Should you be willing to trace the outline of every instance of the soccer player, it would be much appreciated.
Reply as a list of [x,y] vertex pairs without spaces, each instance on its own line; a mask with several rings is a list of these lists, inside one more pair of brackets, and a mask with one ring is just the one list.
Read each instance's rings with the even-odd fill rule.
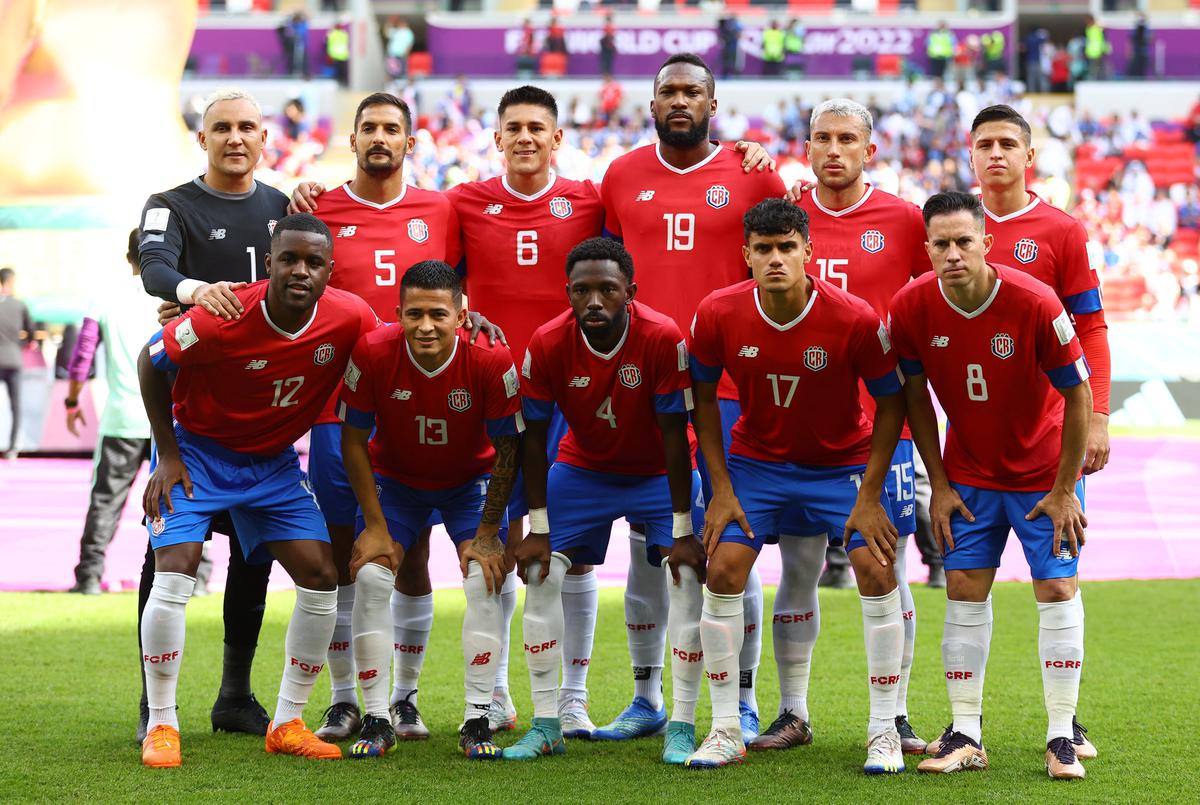
[[[564,628],[561,590],[568,567],[574,562],[603,563],[612,521],[622,515],[647,526],[646,561],[661,574],[664,563],[673,579],[668,627],[672,637],[675,705],[662,755],[665,762],[680,764],[694,748],[694,711],[700,685],[698,624],[705,559],[694,533],[700,512],[692,507],[699,494],[699,477],[692,468],[687,432],[691,395],[685,342],[674,321],[635,300],[633,259],[618,242],[595,237],[576,246],[567,257],[567,297],[572,308],[543,325],[534,333],[523,364],[524,411],[528,429],[524,452],[525,483],[530,507],[530,533],[515,551],[518,566],[528,585],[524,622],[525,649],[535,712],[531,729],[516,745],[504,749],[504,759],[525,760],[566,751],[556,700]],[[556,405],[570,427],[552,467],[547,468],[546,445],[549,419]]]
[[466,612],[462,630],[467,702],[459,742],[468,759],[498,759],[488,719],[504,626],[499,594],[505,578],[506,505],[517,473],[521,423],[517,371],[507,348],[476,345],[458,332],[466,320],[460,277],[442,261],[422,261],[407,269],[400,284],[399,327],[385,327],[363,336],[349,362],[337,412],[344,423],[342,455],[360,507],[353,564],[357,590],[353,614],[354,653],[366,711],[360,740],[351,748],[351,757],[382,756],[395,742],[386,689],[391,630],[388,600],[394,585],[392,570],[425,527],[432,513],[437,509],[454,543],[463,569]]
[[[912,278],[930,269],[924,246],[924,227],[919,208],[867,183],[863,172],[877,149],[871,141],[873,122],[869,109],[845,98],[825,101],[813,109],[806,151],[818,182],[797,201],[808,216],[814,275],[868,302],[882,320],[886,318],[891,297]],[[750,749],[784,749],[813,741],[807,699],[813,649],[821,627],[817,585],[825,555],[825,539],[787,539],[779,539],[780,552],[790,554],[775,600],[772,629],[781,690],[779,717],[759,736],[748,744]],[[907,693],[915,641],[915,610],[906,575],[905,549],[915,528],[912,441],[907,429],[903,430],[885,483],[899,536],[893,568],[900,591],[905,637],[897,699],[896,725],[905,753],[923,754],[925,745],[907,721]],[[785,516],[781,526],[784,535],[808,535],[817,530],[794,517]],[[863,386],[859,391],[864,412],[870,418],[875,408],[873,396]]]
[[[747,278],[746,267],[740,256],[742,215],[763,198],[784,196],[784,186],[777,173],[745,173],[738,153],[709,140],[710,122],[717,109],[714,75],[700,57],[685,53],[669,57],[655,77],[651,110],[660,142],[636,149],[612,162],[600,188],[606,211],[605,232],[622,240],[640,268],[640,300],[674,320],[686,332],[701,299],[708,293]],[[612,723],[597,731],[593,737],[614,740],[652,734],[665,726],[668,717],[662,703],[661,680],[665,636],[661,622],[669,606],[664,576],[638,561],[631,561],[626,590],[627,635],[635,680],[635,699]],[[750,738],[759,731],[754,681],[760,655],[762,594],[757,572],[753,570],[748,581],[744,648],[740,663],[740,697],[744,736]],[[737,393],[731,382],[721,383],[722,418],[730,427],[738,414]],[[631,556],[639,555],[645,534],[631,524]]]
[[[230,321],[244,311],[235,290],[264,277],[262,262],[271,249],[271,230],[286,213],[287,198],[253,177],[267,135],[257,101],[240,90],[215,93],[208,101],[197,138],[208,159],[206,173],[181,185],[150,197],[142,214],[140,251],[143,284],[149,294],[183,305],[194,305]],[[214,519],[214,530],[230,535],[230,562],[224,599],[224,657],[221,686],[210,717],[214,729],[264,735],[270,718],[251,692],[251,668],[263,616],[270,563],[250,565],[245,562],[228,516]],[[139,589],[139,622],[153,583],[154,557],[149,543]],[[146,696],[143,690],[138,734],[140,742],[145,736]]]
[[[862,601],[870,701],[866,772],[873,774],[903,772],[904,760],[895,721],[903,638],[900,596],[892,566],[897,538],[884,483],[905,416],[900,377],[884,325],[868,303],[804,271],[812,255],[805,212],[785,199],[768,199],[746,213],[744,257],[755,278],[708,295],[697,310],[691,341],[691,369],[696,385],[695,429],[711,475],[713,494],[706,513],[703,539],[710,559],[700,631],[713,708],[713,729],[687,763],[688,767],[715,767],[741,762],[745,755],[734,682],[743,634],[743,587],[764,542],[777,541],[784,512],[790,510],[847,546]],[[724,372],[734,381],[742,404],[727,461],[724,452],[716,390]],[[867,418],[858,397],[860,380],[877,399],[873,422]],[[785,574],[795,554],[784,550]]]
[[[406,267],[425,260],[442,260],[453,265],[461,258],[458,218],[443,194],[407,185],[403,172],[404,161],[413,144],[411,111],[404,101],[386,92],[366,96],[357,107],[350,142],[357,163],[353,179],[323,194],[317,215],[334,232],[334,258],[338,267],[331,277],[330,286],[354,293],[368,302],[382,321],[396,321],[397,282]],[[315,734],[327,740],[343,740],[358,730],[362,723],[357,701],[351,629],[356,586],[351,582],[349,568],[358,507],[341,457],[341,427],[332,398],[311,431],[309,471],[317,498],[329,528],[339,572],[338,624],[328,650],[332,702]],[[418,685],[433,617],[433,603],[428,574],[429,535],[426,529],[411,546],[398,570],[397,588],[391,598],[394,666],[391,712],[397,737],[408,740],[429,738],[429,731],[417,710]]]
[[[943,193],[928,199],[923,211],[935,274],[922,277],[897,293],[891,308],[892,338],[907,380],[905,393],[913,436],[927,466],[933,490],[931,514],[935,536],[944,551],[948,594],[942,649],[953,723],[938,741],[938,752],[920,763],[920,771],[947,773],[988,767],[981,731],[983,685],[992,628],[991,587],[1010,528],[1016,531],[1032,573],[1039,614],[1039,652],[1048,717],[1046,768],[1052,778],[1084,777],[1074,741],[1074,715],[1083,656],[1083,614],[1077,595],[1078,554],[1085,540],[1080,478],[1092,410],[1088,365],[1068,315],[1052,289],[1021,271],[985,261],[995,238],[985,231],[985,211],[977,197],[963,193]],[[951,421],[943,454],[929,391],[930,384]]]
[[[1108,427],[1110,399],[1111,359],[1099,282],[1100,260],[1089,247],[1086,230],[1080,222],[1027,190],[1025,177],[1035,158],[1030,125],[1019,113],[1004,104],[986,107],[973,119],[971,131],[971,160],[980,185],[987,232],[994,238],[993,254],[1006,265],[1028,273],[1052,288],[1071,318],[1092,375],[1089,380],[1093,398],[1083,470],[1085,476],[1104,469],[1110,454]],[[1084,760],[1096,757],[1097,749],[1086,736],[1086,729],[1075,721],[1074,742],[1079,756]]]
[[[168,768],[182,764],[175,692],[183,656],[185,608],[193,590],[203,542],[213,517],[228,510],[234,522],[245,561],[256,564],[275,556],[296,583],[296,601],[285,643],[285,664],[274,721],[267,727],[266,751],[316,758],[340,758],[340,749],[317,738],[304,726],[301,713],[321,667],[336,618],[336,574],[324,522],[291,444],[306,432],[342,375],[355,343],[378,321],[368,306],[355,296],[325,287],[332,267],[332,242],[328,228],[310,215],[292,215],[277,221],[264,267],[270,278],[231,292],[243,314],[230,320],[195,309],[167,325],[143,350],[138,366],[143,398],[157,448],[156,465],[144,497],[148,531],[155,551],[155,574],[142,625],[143,656],[149,705],[149,731],[143,743],[143,764]],[[173,388],[168,384],[168,371],[178,372]]]

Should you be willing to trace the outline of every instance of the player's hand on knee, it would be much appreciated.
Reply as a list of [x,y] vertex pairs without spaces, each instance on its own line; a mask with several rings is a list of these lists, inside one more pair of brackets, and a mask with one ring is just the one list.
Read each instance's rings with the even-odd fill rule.
[[1110,455],[1110,442],[1108,430],[1108,416],[1103,414],[1094,413],[1090,421],[1086,445],[1085,456],[1082,472],[1086,475],[1097,472],[1104,468],[1108,462]]
[[299,213],[315,213],[318,208],[316,198],[326,190],[323,184],[314,182],[300,182],[293,192],[288,209],[288,214]]
[[975,518],[956,490],[949,486],[940,488],[934,487],[932,491],[929,511],[932,531],[935,543],[943,555],[954,549],[954,542],[950,524],[951,517],[956,510],[967,522],[974,522]]
[[181,315],[182,311],[181,307],[178,303],[169,301],[163,301],[159,306],[157,310],[159,326],[164,326]]
[[469,311],[464,327],[473,334],[469,340],[473,343],[482,335],[486,335],[489,340],[489,345],[494,346],[498,341],[507,346],[507,341],[503,330],[481,314],[475,311]]
[[200,285],[192,294],[194,304],[213,314],[227,320],[238,319],[243,311],[243,306],[234,292],[247,286],[246,282],[221,282]]
[[754,535],[739,501],[735,495],[716,493],[706,510],[703,534],[703,546],[708,557],[712,556],[716,549],[722,533],[729,524],[736,521],[748,538],[753,541]]
[[481,568],[488,594],[499,594],[505,575],[505,555],[504,546],[499,539],[497,527],[481,525],[475,537],[466,544],[460,556],[460,566],[464,579],[468,574],[468,563],[474,560]]
[[815,182],[811,182],[798,180],[791,187],[784,198],[794,203],[799,201],[803,195],[815,186]]
[[735,146],[738,151],[743,153],[742,169],[745,173],[769,171],[776,171],[776,162],[762,145],[755,141],[748,141],[738,140]]
[[675,540],[667,559],[667,563],[675,586],[680,584],[679,568],[685,565],[693,569],[700,583],[704,584],[706,580],[706,570],[707,556],[701,542],[694,536],[688,536]]
[[1053,533],[1052,554],[1057,555],[1062,548],[1063,539],[1067,540],[1071,557],[1078,556],[1079,547],[1085,544],[1087,521],[1080,502],[1073,490],[1053,490],[1043,497],[1026,516],[1025,520],[1033,520],[1042,515],[1049,517],[1054,529]]
[[852,534],[857,531],[862,535],[871,553],[882,566],[886,567],[895,562],[895,548],[899,535],[882,504],[877,500],[867,500],[859,499],[847,519],[843,535],[842,546],[848,546]]
[[528,584],[528,570],[532,562],[540,562],[540,574],[539,581],[544,581],[548,575],[550,566],[551,550],[548,534],[529,533],[514,550],[514,557],[518,574],[522,581]]
[[189,473],[180,458],[165,458],[160,454],[155,470],[148,482],[143,499],[143,508],[148,518],[154,520],[161,517],[160,499],[165,505],[167,513],[174,513],[171,491],[176,484],[181,485],[185,494],[189,498],[193,497],[193,489]]
[[393,574],[399,564],[395,562],[394,553],[394,543],[385,526],[368,526],[356,538],[352,551],[349,569],[351,581],[355,580],[359,570],[368,563],[375,563],[387,567]]

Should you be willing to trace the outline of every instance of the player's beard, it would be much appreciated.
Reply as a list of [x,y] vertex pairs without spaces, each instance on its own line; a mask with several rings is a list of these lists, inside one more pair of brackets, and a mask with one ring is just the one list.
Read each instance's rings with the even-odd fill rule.
[[602,330],[598,331],[585,328],[582,320],[577,322],[589,344],[595,349],[599,349],[607,342],[611,340],[614,333],[623,332],[626,326],[628,317],[628,306],[626,305],[612,318]]
[[370,151],[359,160],[359,167],[366,173],[376,178],[384,178],[393,174],[403,166],[404,154],[397,154],[389,152],[389,161],[386,163],[375,163],[370,160]]
[[668,146],[678,148],[691,148],[699,145],[708,138],[711,116],[706,112],[700,121],[683,131],[672,130],[669,125],[669,120],[663,120],[655,119],[655,126],[660,142]]

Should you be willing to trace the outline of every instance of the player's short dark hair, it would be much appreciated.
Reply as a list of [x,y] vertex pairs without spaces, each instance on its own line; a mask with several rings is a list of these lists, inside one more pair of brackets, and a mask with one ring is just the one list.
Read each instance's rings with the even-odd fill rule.
[[5,267],[0,269],[0,285],[7,284],[16,273],[11,267]]
[[655,84],[657,88],[658,78],[664,69],[675,64],[686,64],[699,67],[705,72],[706,76],[705,84],[710,98],[715,96],[715,78],[713,72],[704,60],[696,54],[688,52],[674,53],[664,61],[657,72],[655,78]]
[[275,225],[271,237],[272,249],[280,238],[284,231],[294,231],[314,233],[322,236],[328,246],[332,249],[332,238],[329,228],[323,221],[308,213],[298,213],[288,215],[278,220]]
[[126,259],[132,266],[140,266],[140,248],[139,244],[140,238],[140,229],[136,227],[130,231],[128,238]]
[[524,85],[506,91],[500,99],[497,110],[498,117],[502,117],[507,108],[516,105],[531,105],[541,107],[549,111],[557,123],[558,109],[554,96],[549,92],[541,88],[530,85]]
[[566,271],[568,278],[576,264],[585,261],[612,261],[616,263],[620,271],[625,277],[628,283],[632,283],[634,279],[634,269],[632,256],[619,241],[610,238],[594,237],[583,241],[575,246],[568,255],[566,263]]
[[933,218],[965,211],[971,214],[981,230],[985,227],[985,212],[980,198],[972,193],[957,191],[951,191],[936,194],[928,199],[923,208],[923,217],[927,230]]
[[453,299],[456,303],[460,302],[462,294],[462,281],[456,271],[447,263],[437,260],[425,260],[414,264],[407,269],[402,277],[400,289],[402,298],[407,290],[411,288],[426,290],[445,290],[450,292]]
[[809,219],[807,213],[797,205],[784,198],[768,198],[758,203],[744,214],[743,220],[744,238],[748,243],[752,234],[767,235],[784,235],[790,232],[797,232],[806,243],[809,238]]
[[1003,122],[1015,124],[1021,131],[1026,147],[1032,143],[1032,131],[1029,123],[1022,115],[1010,106],[1002,104],[996,104],[982,109],[975,117],[972,123],[970,133],[973,141],[977,129],[984,124],[994,122]]
[[377,92],[369,95],[360,102],[356,110],[353,128],[356,133],[362,116],[366,109],[373,106],[394,106],[401,111],[405,124],[405,128],[408,135],[412,135],[412,116],[411,109],[405,101],[393,94],[382,92]]

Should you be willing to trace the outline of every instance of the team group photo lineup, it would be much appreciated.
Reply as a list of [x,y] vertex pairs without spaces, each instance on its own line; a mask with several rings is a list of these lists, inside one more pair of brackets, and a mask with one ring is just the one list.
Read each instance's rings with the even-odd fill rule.
[[[1161,280],[1129,292],[1124,260],[1179,259],[1170,319],[1156,318],[1163,365],[1200,355],[1173,334],[1200,322],[1200,271],[1186,249],[1200,223],[1200,175],[1150,187],[1144,219],[1112,199],[1141,176],[1126,157],[1104,189],[1074,189],[1045,167],[1057,159],[1084,175],[1083,118],[1056,119],[1022,93],[1057,93],[1054,38],[953,34],[944,21],[915,36],[928,73],[879,98],[805,86],[821,69],[819,26],[724,13],[711,44],[693,27],[618,82],[612,60],[636,58],[611,10],[584,6],[604,27],[572,27],[558,2],[508,29],[508,76],[471,98],[473,74],[428,78],[398,3],[199,2],[200,22],[183,74],[223,73],[189,85],[190,154],[141,138],[136,157],[180,166],[133,210],[113,209],[125,258],[68,330],[12,288],[52,289],[3,237],[58,227],[1,194],[0,345],[12,430],[0,475],[0,539],[12,568],[79,551],[69,596],[20,591],[66,589],[0,577],[11,651],[39,629],[69,627],[21,676],[69,685],[58,666],[106,633],[89,682],[107,714],[98,732],[110,770],[66,785],[84,798],[187,796],[326,796],[388,768],[435,800],[474,797],[513,763],[526,787],[597,775],[617,802],[705,779],[714,797],[783,797],[794,777],[841,800],[1007,796],[1017,799],[1187,799],[1187,785],[1155,771],[1139,795],[1134,733],[1166,717],[1168,685],[1114,700],[1118,668],[1140,679],[1161,659],[1184,672],[1187,643],[1162,614],[1198,593],[1186,580],[1197,522],[1183,486],[1197,470],[1189,368],[1132,383],[1130,324],[1164,314]],[[76,2],[17,3],[9,21],[35,32],[0,103],[0,153],[32,122],[3,114],[28,102],[48,33],[95,21]],[[202,49],[239,26],[240,14],[282,20],[256,26],[282,54],[282,78],[246,80]],[[1084,31],[1076,99],[1109,81],[1137,81],[1139,33]],[[8,153],[15,177],[108,182],[103,164],[48,166]],[[0,786],[16,800],[51,798],[30,761]],[[457,32],[466,62],[488,19],[488,4],[475,28],[419,28],[418,44]],[[596,52],[604,82],[595,108],[571,80]],[[1139,69],[1170,76],[1165,30]],[[367,87],[356,63],[378,50],[385,79]],[[1081,577],[1099,600],[1087,649]],[[1161,198],[1174,205],[1172,235],[1155,234]],[[1178,550],[1170,569],[1152,573],[1145,555]],[[330,18],[318,41],[302,7]],[[1200,103],[1178,142],[1200,134]],[[755,79],[742,49],[753,23]],[[1030,41],[1050,58],[1037,79]],[[110,774],[129,789],[92,787]],[[1180,91],[1177,114],[1198,97]]]

